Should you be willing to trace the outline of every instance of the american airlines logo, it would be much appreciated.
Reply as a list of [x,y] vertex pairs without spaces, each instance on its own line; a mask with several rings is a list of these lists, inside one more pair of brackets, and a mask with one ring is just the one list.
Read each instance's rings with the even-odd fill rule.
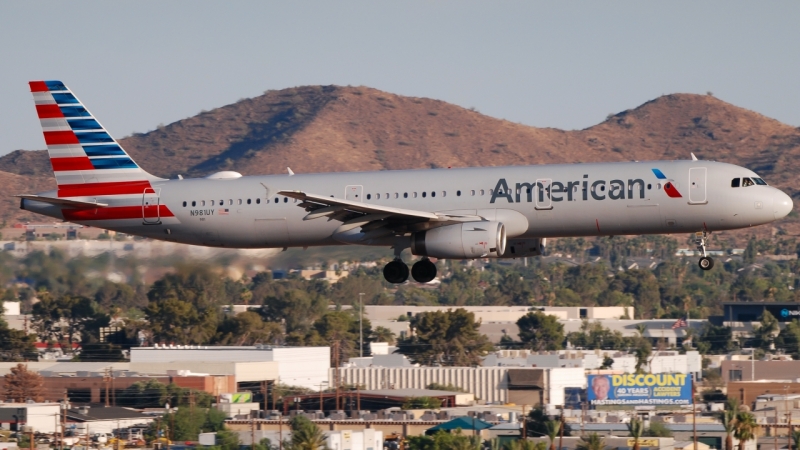
[[[534,202],[543,203],[548,199],[554,202],[582,200],[587,201],[590,197],[594,200],[602,201],[607,199],[614,200],[633,199],[637,197],[641,199],[645,199],[645,190],[647,185],[643,179],[632,179],[622,180],[618,179],[589,181],[589,175],[583,175],[583,180],[563,182],[559,181],[541,180],[534,182],[515,183],[513,191],[505,178],[499,179],[492,193],[490,203],[495,203],[496,199],[505,198],[509,203]],[[665,191],[669,197],[676,198],[682,197],[672,181],[668,179],[659,169],[652,169],[658,180],[666,180],[663,186]],[[580,188],[581,194],[577,193]]]

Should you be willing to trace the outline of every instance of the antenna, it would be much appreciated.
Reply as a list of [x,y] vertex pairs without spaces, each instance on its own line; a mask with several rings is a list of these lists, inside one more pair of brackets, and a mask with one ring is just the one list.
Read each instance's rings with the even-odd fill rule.
[[289,176],[295,175],[294,174],[294,173],[290,167],[287,167],[288,172]]
[[691,155],[691,157],[693,161],[697,161],[698,159],[695,155],[694,153],[690,153]]

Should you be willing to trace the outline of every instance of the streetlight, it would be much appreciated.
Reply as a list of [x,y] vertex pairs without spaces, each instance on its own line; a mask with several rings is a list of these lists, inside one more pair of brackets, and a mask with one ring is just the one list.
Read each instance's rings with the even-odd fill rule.
[[359,293],[360,314],[359,318],[360,340],[360,357],[364,358],[363,357],[363,299],[364,293]]

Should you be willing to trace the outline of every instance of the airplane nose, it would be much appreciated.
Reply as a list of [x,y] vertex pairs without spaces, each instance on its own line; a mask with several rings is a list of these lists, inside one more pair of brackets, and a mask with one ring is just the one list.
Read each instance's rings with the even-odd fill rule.
[[779,191],[774,194],[773,199],[774,216],[776,220],[782,218],[786,216],[792,211],[793,207],[793,203],[792,199],[788,195],[781,191]]

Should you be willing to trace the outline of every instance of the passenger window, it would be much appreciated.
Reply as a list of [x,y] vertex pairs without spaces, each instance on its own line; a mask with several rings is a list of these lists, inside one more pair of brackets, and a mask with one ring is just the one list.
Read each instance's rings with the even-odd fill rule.
[[397,193],[395,193],[395,197],[396,199],[399,198],[399,194]]
[[490,195],[493,195],[494,193],[493,189],[490,189],[489,192]]
[[657,183],[657,190],[660,190],[661,188],[661,183]]
[[[652,188],[652,184],[648,184],[647,187],[648,190],[651,190]],[[601,190],[605,191],[605,186],[603,185],[601,185]]]
[[422,192],[422,197],[425,198],[426,198],[427,194],[426,192]]
[[196,201],[192,201],[192,207],[195,207],[196,205]]
[[480,191],[480,195],[482,196],[485,195],[485,192],[482,188]]
[[404,198],[408,198],[408,193],[404,193],[403,196]]
[[461,196],[461,191],[459,190],[457,190],[457,196]]
[[205,200],[201,201],[201,206],[205,206],[205,201],[203,201]]
[[257,200],[256,198],[256,204],[260,204],[261,202],[259,197]]
[[731,186],[732,188],[736,188],[740,187],[740,178],[734,178],[733,180],[732,178]]
[[247,204],[250,205],[251,203],[251,199],[248,198],[247,200]]
[[367,194],[367,200],[370,200],[371,198],[371,194]]
[[376,194],[376,199],[380,199],[381,198],[381,194],[379,193]]
[[[277,196],[275,199],[275,203],[279,203],[279,199]],[[333,197],[332,195],[331,197]]]
[[183,207],[186,207],[187,206],[187,202],[185,200],[183,203]]
[[744,177],[746,178],[742,178],[742,187],[747,187],[755,185],[755,184],[750,178]]
[[388,193],[386,193],[385,196],[386,199],[390,199],[390,194]]
[[215,201],[213,200],[211,200],[210,203],[211,206],[214,206],[215,205]]
[[476,195],[476,191],[475,190],[471,190],[471,195],[474,196]]
[[435,197],[436,196],[436,192],[434,191],[431,192],[431,197]]
[[753,178],[757,185],[767,185],[767,184],[763,179],[759,178]]
[[233,199],[229,199],[229,205],[233,205]]
[[224,200],[221,199],[219,202],[219,205],[222,206],[224,205]]
[[413,198],[417,198],[417,192],[413,192]]
[[243,201],[242,203],[242,199],[238,199],[237,202],[238,205],[242,205]]
[[288,203],[288,197],[285,197],[284,199],[284,203]]
[[446,197],[446,191],[442,191],[442,197]]

